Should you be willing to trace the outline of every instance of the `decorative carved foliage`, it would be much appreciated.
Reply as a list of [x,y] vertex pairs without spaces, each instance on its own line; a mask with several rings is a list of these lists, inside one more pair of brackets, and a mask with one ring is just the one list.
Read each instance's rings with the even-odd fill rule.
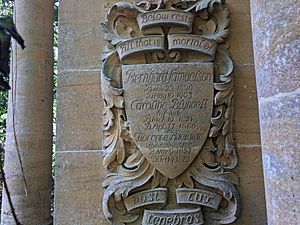
[[220,47],[217,53],[215,66],[216,64],[215,72],[220,75],[217,77],[217,81],[214,85],[216,91],[218,91],[215,96],[215,104],[214,113],[212,119],[212,127],[209,136],[216,139],[217,152],[217,157],[220,165],[227,169],[233,169],[237,164],[237,160],[236,149],[234,143],[232,134],[233,106],[234,87],[232,74],[233,70],[233,63],[228,54],[229,54],[226,48],[222,48]]
[[229,22],[229,12],[227,8],[225,8],[221,5],[217,5],[212,9],[214,9],[213,13],[209,13],[210,10],[207,11],[199,10],[198,20],[195,21],[194,28],[194,32],[204,37],[215,41],[218,43],[222,43],[227,37],[229,33],[229,28],[228,30]]
[[221,5],[226,1],[222,0],[203,0],[198,2],[196,8],[196,12],[198,12],[204,10],[210,12],[208,13],[212,13],[214,10],[214,8],[215,4],[220,5]]
[[138,4],[137,2],[137,7],[141,8],[139,9],[144,9],[146,11],[160,9],[164,3],[164,0],[142,0],[141,2],[140,0]]
[[104,166],[109,172],[103,183],[104,190],[103,207],[105,216],[115,225],[139,225],[154,224],[154,220],[159,220],[161,225],[169,221],[180,224],[185,224],[185,219],[190,224],[229,224],[235,221],[239,213],[240,203],[239,195],[236,189],[238,178],[231,170],[236,167],[238,160],[232,133],[233,114],[234,108],[233,63],[229,55],[226,39],[229,33],[229,13],[222,0],[140,0],[135,3],[116,3],[109,11],[106,23],[102,24],[107,44],[102,57],[103,63],[101,71],[102,83],[102,95],[104,104],[103,119],[103,146]]

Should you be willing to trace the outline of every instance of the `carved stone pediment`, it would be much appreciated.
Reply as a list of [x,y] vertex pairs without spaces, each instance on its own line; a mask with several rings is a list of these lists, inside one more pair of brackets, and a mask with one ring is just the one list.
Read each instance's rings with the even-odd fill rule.
[[233,106],[233,63],[229,55],[226,40],[228,34],[229,14],[223,0],[144,0],[133,3],[122,2],[114,4],[108,13],[107,20],[103,25],[107,42],[106,48],[103,53],[103,64],[101,72],[104,107],[103,132],[104,166],[109,172],[103,183],[104,188],[103,207],[105,216],[115,225],[184,224],[229,224],[235,221],[239,213],[240,203],[239,195],[236,189],[238,178],[231,170],[235,168],[238,160],[232,134]]

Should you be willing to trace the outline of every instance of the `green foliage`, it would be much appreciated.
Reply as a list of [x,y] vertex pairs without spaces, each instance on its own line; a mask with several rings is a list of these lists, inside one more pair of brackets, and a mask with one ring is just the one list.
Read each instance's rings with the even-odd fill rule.
[[[7,111],[7,105],[8,95],[6,91],[2,90],[0,90],[0,143],[2,143],[3,144],[5,140],[6,127]],[[13,1],[7,0],[0,0],[0,6],[1,10],[0,13],[0,17],[7,16],[9,16],[13,14]]]
[[0,90],[0,143],[4,143],[5,139],[6,128],[7,110],[7,100],[8,96],[6,91],[2,90],[1,92]]
[[[6,128],[7,110],[7,105],[8,95],[6,91],[1,89],[0,90],[0,143],[4,145],[5,139]],[[54,63],[54,93],[56,94],[57,73],[57,69],[58,47],[58,12],[59,2],[58,0],[54,0],[54,11],[55,9],[54,16]],[[0,0],[0,18],[8,18],[8,16],[12,16],[13,14],[14,1],[10,0]],[[54,118],[53,122],[54,130],[54,141],[55,143],[55,139],[56,111],[56,97],[54,94],[54,103],[53,110]],[[0,31],[0,35],[4,36],[4,33]],[[55,148],[55,144],[54,143],[53,148],[54,149]]]
[[1,10],[0,12],[0,16],[9,16],[13,15],[13,11],[14,1],[8,0],[0,0],[0,6]]
[[[7,112],[7,108],[8,94],[6,90],[0,89],[0,145],[4,145],[6,134],[6,126]],[[0,0],[0,9],[1,9],[0,13],[0,17],[3,18],[7,18],[7,16],[12,16],[13,12],[13,8],[14,4],[13,1],[7,0]],[[0,155],[1,161],[2,162],[4,156],[2,150]],[[3,33],[3,32],[4,31],[0,32]]]
[[[1,88],[0,89],[0,164],[1,168],[3,165],[4,157],[4,144],[6,137],[6,129],[7,109],[8,95],[7,91]],[[0,18],[5,18],[9,16],[12,16],[13,12],[13,1],[5,0],[0,0]],[[2,84],[6,84],[7,78],[3,77],[5,71],[2,71],[1,77],[2,79]],[[3,28],[0,32],[2,35],[0,39],[3,41],[5,39],[5,35],[3,35]],[[0,192],[0,207],[2,204],[2,189]],[[0,185],[2,188],[2,181],[4,178],[2,174],[2,177],[0,181]],[[3,60],[1,60],[2,58],[0,53],[0,59],[2,62],[0,62],[0,65],[2,68],[1,63],[2,65]],[[1,47],[0,50],[1,52]],[[2,172],[2,168],[1,169]]]
[[[0,88],[0,141],[1,149],[4,144],[6,135],[6,130],[7,108],[8,96],[7,91]],[[54,29],[54,93],[56,93],[57,70],[58,38],[58,10],[59,4],[58,0],[54,0],[54,7],[55,11],[54,18],[54,25],[53,23]],[[0,0],[0,18],[9,18],[7,17],[13,15],[14,0]],[[56,95],[54,95],[53,108],[53,125],[54,129],[53,131],[54,135],[53,140],[53,156],[52,171],[54,176],[55,153],[55,143],[56,129],[55,131],[56,123]],[[4,152],[0,150],[0,157],[1,165],[3,165]],[[54,200],[53,193],[53,189],[52,192],[52,200],[51,209],[53,210],[54,205],[53,198]],[[2,27],[0,25],[0,34],[5,33]],[[1,191],[0,189],[0,209],[1,207]],[[15,33],[11,35],[16,39],[16,35]],[[53,182],[52,188],[54,189],[54,184]],[[0,186],[2,186],[1,183],[1,178],[0,181]],[[13,28],[12,31],[16,31]],[[1,40],[0,42],[0,48],[1,46]],[[7,65],[9,63],[9,59],[8,61]],[[6,77],[3,78],[6,79]],[[0,50],[1,52],[1,47]]]
[[58,49],[58,14],[59,2],[58,0],[54,0],[54,47],[53,45],[54,53],[54,90],[53,109],[53,140],[52,159],[52,182],[51,201],[51,212],[55,211],[54,210],[54,187],[55,163],[55,156],[56,136],[56,99],[57,79],[57,69]]
[[58,0],[54,0],[54,48],[54,90],[53,109],[53,150],[52,171],[54,176],[55,160],[55,151],[56,133],[56,98],[57,80],[57,69],[58,51],[58,14],[59,2]]
[[[0,143],[3,147],[5,140],[6,129],[7,109],[7,103],[8,97],[7,90],[10,88],[8,84],[8,78],[10,71],[10,65],[9,67],[10,59],[10,54],[11,36],[20,44],[23,49],[24,47],[24,41],[17,31],[14,24],[12,16],[8,15],[0,15]],[[2,10],[2,12],[11,13],[12,8],[12,3],[8,2],[9,1],[3,2],[2,0],[2,7],[7,5],[7,10]],[[1,160],[3,157],[2,152],[1,154]]]

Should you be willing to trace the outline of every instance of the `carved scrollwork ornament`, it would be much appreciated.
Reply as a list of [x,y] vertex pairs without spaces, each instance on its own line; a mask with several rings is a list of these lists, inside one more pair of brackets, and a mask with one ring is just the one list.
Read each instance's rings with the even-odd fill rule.
[[104,105],[103,116],[103,165],[109,172],[103,182],[104,194],[102,205],[106,218],[116,225],[131,225],[172,224],[181,225],[190,224],[194,225],[203,224],[209,225],[233,223],[238,216],[240,208],[240,198],[236,187],[239,183],[238,177],[232,172],[238,162],[236,149],[232,134],[234,106],[233,63],[230,57],[226,40],[229,33],[229,13],[223,0],[140,0],[135,3],[120,2],[113,5],[108,13],[106,22],[102,24],[107,44],[103,52],[101,74],[101,86]]

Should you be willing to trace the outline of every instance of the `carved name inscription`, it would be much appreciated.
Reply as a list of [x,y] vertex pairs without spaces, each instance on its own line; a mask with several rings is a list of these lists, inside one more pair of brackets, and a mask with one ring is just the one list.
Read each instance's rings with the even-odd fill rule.
[[135,3],[120,2],[113,5],[107,14],[107,20],[103,25],[107,44],[103,54],[103,64],[101,70],[101,84],[104,107],[103,114],[103,164],[109,173],[103,182],[104,192],[102,205],[105,216],[114,225],[212,225],[233,223],[239,214],[240,206],[239,194],[236,188],[239,179],[231,170],[236,167],[238,160],[232,133],[234,104],[233,63],[230,57],[226,40],[229,33],[229,14],[223,0],[139,0]]
[[136,121],[130,125],[133,138],[139,148],[148,161],[164,175],[170,178],[174,178],[181,174],[189,165],[194,159],[199,152],[207,137],[213,108],[213,63],[169,63],[165,64],[128,65],[122,66],[125,104],[125,108],[129,121]]

